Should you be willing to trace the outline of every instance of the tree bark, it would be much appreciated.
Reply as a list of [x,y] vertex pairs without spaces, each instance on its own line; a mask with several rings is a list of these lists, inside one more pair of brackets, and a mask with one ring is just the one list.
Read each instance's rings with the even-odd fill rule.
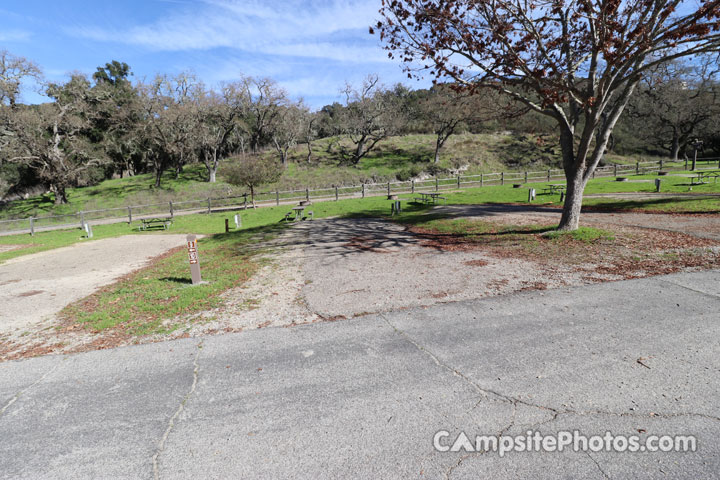
[[671,156],[672,161],[678,161],[679,154],[680,148],[680,140],[678,136],[677,135],[673,135],[673,137],[671,149],[671,153],[670,158]]
[[55,205],[67,204],[68,202],[66,191],[66,187],[63,185],[56,184],[52,186],[52,188],[55,197],[54,202]]

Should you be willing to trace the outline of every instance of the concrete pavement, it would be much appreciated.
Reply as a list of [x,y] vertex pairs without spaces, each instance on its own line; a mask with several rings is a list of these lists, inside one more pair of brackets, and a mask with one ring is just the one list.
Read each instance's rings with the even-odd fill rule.
[[[710,271],[565,289],[529,292],[291,328],[266,329],[65,356],[53,356],[0,364],[0,478],[636,478],[719,478],[720,462],[720,271]],[[548,434],[564,430],[579,430],[585,434],[697,435],[698,451],[689,453],[510,453],[501,458],[495,453],[437,452],[431,444],[438,430],[456,433],[519,435],[534,429]]]

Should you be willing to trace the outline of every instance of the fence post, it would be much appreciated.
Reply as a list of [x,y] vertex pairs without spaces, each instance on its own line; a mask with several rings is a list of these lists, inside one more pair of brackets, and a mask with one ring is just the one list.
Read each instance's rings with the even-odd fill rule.
[[128,211],[128,223],[131,224],[132,222],[132,211],[130,206],[127,207]]
[[685,156],[685,165],[684,170],[687,170],[688,168],[688,158],[689,157]]
[[439,181],[436,175],[435,180],[435,191],[438,191],[439,189]]
[[524,173],[524,183],[528,183],[528,173],[526,170]]
[[276,190],[276,206],[279,206],[280,204],[279,190]]
[[337,184],[335,187],[335,200],[338,201],[339,197]]
[[31,236],[34,236],[34,227],[35,219],[36,218],[32,217],[30,219],[30,230]]
[[663,164],[664,162],[662,158],[659,161],[659,169],[662,170],[663,168]]
[[411,183],[411,193],[414,194],[415,192],[415,180],[412,180]]
[[85,227],[85,219],[84,212],[82,211],[79,212],[81,219],[81,229],[84,229]]
[[362,198],[365,198],[365,184],[363,183],[361,187],[361,192]]
[[481,188],[484,184],[484,175],[485,174],[481,173],[480,178]]
[[169,201],[169,209],[171,217],[174,217],[174,211],[173,202],[171,201]]
[[211,200],[208,196],[207,201],[207,213],[210,214],[211,212]]
[[617,164],[614,164],[614,176],[617,177]]
[[387,187],[387,195],[390,196],[391,194],[391,185],[389,181],[388,180]]
[[548,169],[547,178],[547,182],[550,182],[551,180],[551,169]]
[[246,193],[243,194],[244,202],[244,210],[247,210],[247,198],[248,194]]
[[501,172],[501,185],[504,185],[504,172]]
[[640,171],[640,166],[639,162],[636,162],[636,175],[639,175]]
[[457,188],[460,189],[461,187],[461,177],[459,174],[457,177]]
[[306,201],[309,201],[310,200],[309,189],[310,188],[306,188]]

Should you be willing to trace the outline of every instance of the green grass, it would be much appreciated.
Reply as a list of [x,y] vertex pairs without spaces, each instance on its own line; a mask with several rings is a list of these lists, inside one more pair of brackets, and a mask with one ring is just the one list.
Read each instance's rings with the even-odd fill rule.
[[[198,313],[219,306],[219,294],[249,279],[261,264],[258,247],[288,225],[281,220],[290,207],[279,206],[240,211],[243,229],[224,234],[224,220],[232,218],[234,212],[177,216],[171,229],[161,234],[191,233],[209,235],[199,241],[204,279],[211,283],[190,288],[186,252],[179,251],[161,258],[152,266],[134,273],[64,311],[68,318],[96,331],[112,328],[122,328],[132,336],[171,331],[182,325],[167,322],[179,315]],[[445,235],[463,236],[474,242],[486,242],[490,245],[505,246],[520,243],[525,252],[536,255],[561,254],[569,242],[582,252],[578,245],[602,242],[614,238],[611,232],[585,227],[575,232],[553,232],[554,225],[532,226],[499,225],[488,222],[446,218],[426,206],[410,202],[412,195],[403,195],[404,211],[393,219],[399,222],[429,229]],[[94,239],[85,239],[79,229],[44,232],[34,235],[0,236],[0,244],[26,246],[21,249],[0,253],[0,262],[20,255],[123,235],[145,235],[136,228],[121,224],[94,226]],[[642,208],[652,211],[689,211],[720,212],[720,199],[655,199],[633,202],[604,198],[586,200],[585,204],[615,209]],[[316,218],[332,217],[389,217],[390,203],[383,196],[360,199],[349,199],[315,203],[312,208]],[[485,187],[445,193],[449,204],[526,203],[528,189],[506,185]],[[595,179],[588,186],[587,193],[602,193],[635,191],[654,192],[653,175],[632,177],[645,183],[617,182],[612,179]],[[690,180],[682,177],[663,177],[663,191],[686,191]],[[536,205],[559,206],[559,195],[539,195]],[[720,184],[711,184],[693,187],[693,191],[720,192]],[[528,185],[540,190],[544,183]]]
[[575,241],[586,243],[592,243],[604,240],[611,241],[615,239],[615,234],[606,230],[592,227],[580,227],[579,229],[572,231],[559,231],[555,230],[546,232],[545,236],[550,239],[556,240],[571,239]]
[[251,277],[260,265],[254,244],[266,241],[274,235],[278,227],[266,226],[225,234],[219,234],[200,241],[199,246],[204,284],[192,286],[188,277],[187,252],[182,249],[160,259],[153,265],[136,272],[80,302],[67,307],[60,315],[86,326],[95,331],[99,331],[120,326],[130,335],[144,335],[170,332],[186,324],[169,324],[165,322],[179,315],[206,311],[220,305],[219,295],[227,290],[245,282]]
[[[464,175],[505,171],[543,170],[558,167],[560,160],[559,150],[553,137],[545,136],[539,143],[537,136],[522,134],[460,134],[452,136],[444,147],[438,165],[432,162],[434,135],[409,135],[389,138],[379,143],[377,149],[364,158],[355,166],[344,165],[338,155],[336,146],[332,152],[326,151],[334,139],[322,139],[313,143],[313,159],[307,163],[305,145],[298,146],[290,155],[291,162],[283,176],[277,183],[260,187],[261,191],[327,187],[331,185],[353,185],[410,179],[420,175],[429,176],[435,174],[442,177],[461,170]],[[208,197],[222,197],[242,194],[246,189],[224,183],[223,167],[233,165],[233,160],[229,159],[221,163],[217,183],[211,184],[205,181],[208,172],[202,164],[187,165],[177,179],[174,171],[164,172],[160,188],[154,188],[154,175],[148,174],[105,181],[95,186],[67,189],[69,204],[56,206],[52,194],[46,194],[0,206],[0,219],[67,214],[76,212],[173,201],[204,199]],[[637,158],[613,156],[612,161],[622,163],[634,163]],[[276,156],[275,151],[268,151],[265,155]]]

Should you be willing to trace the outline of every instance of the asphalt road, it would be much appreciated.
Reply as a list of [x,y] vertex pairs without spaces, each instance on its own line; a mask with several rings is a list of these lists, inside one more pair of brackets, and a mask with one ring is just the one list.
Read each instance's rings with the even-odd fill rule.
[[[531,292],[290,328],[269,328],[235,334],[183,340],[66,356],[53,356],[0,364],[0,478],[384,478],[719,478],[720,459],[720,271],[712,271],[541,292]],[[547,434],[578,429],[582,434],[695,435],[698,450],[690,453],[540,452],[509,453],[501,458],[497,453],[437,452],[433,447],[434,434],[445,429],[451,439],[459,433],[521,435],[531,429]]]

